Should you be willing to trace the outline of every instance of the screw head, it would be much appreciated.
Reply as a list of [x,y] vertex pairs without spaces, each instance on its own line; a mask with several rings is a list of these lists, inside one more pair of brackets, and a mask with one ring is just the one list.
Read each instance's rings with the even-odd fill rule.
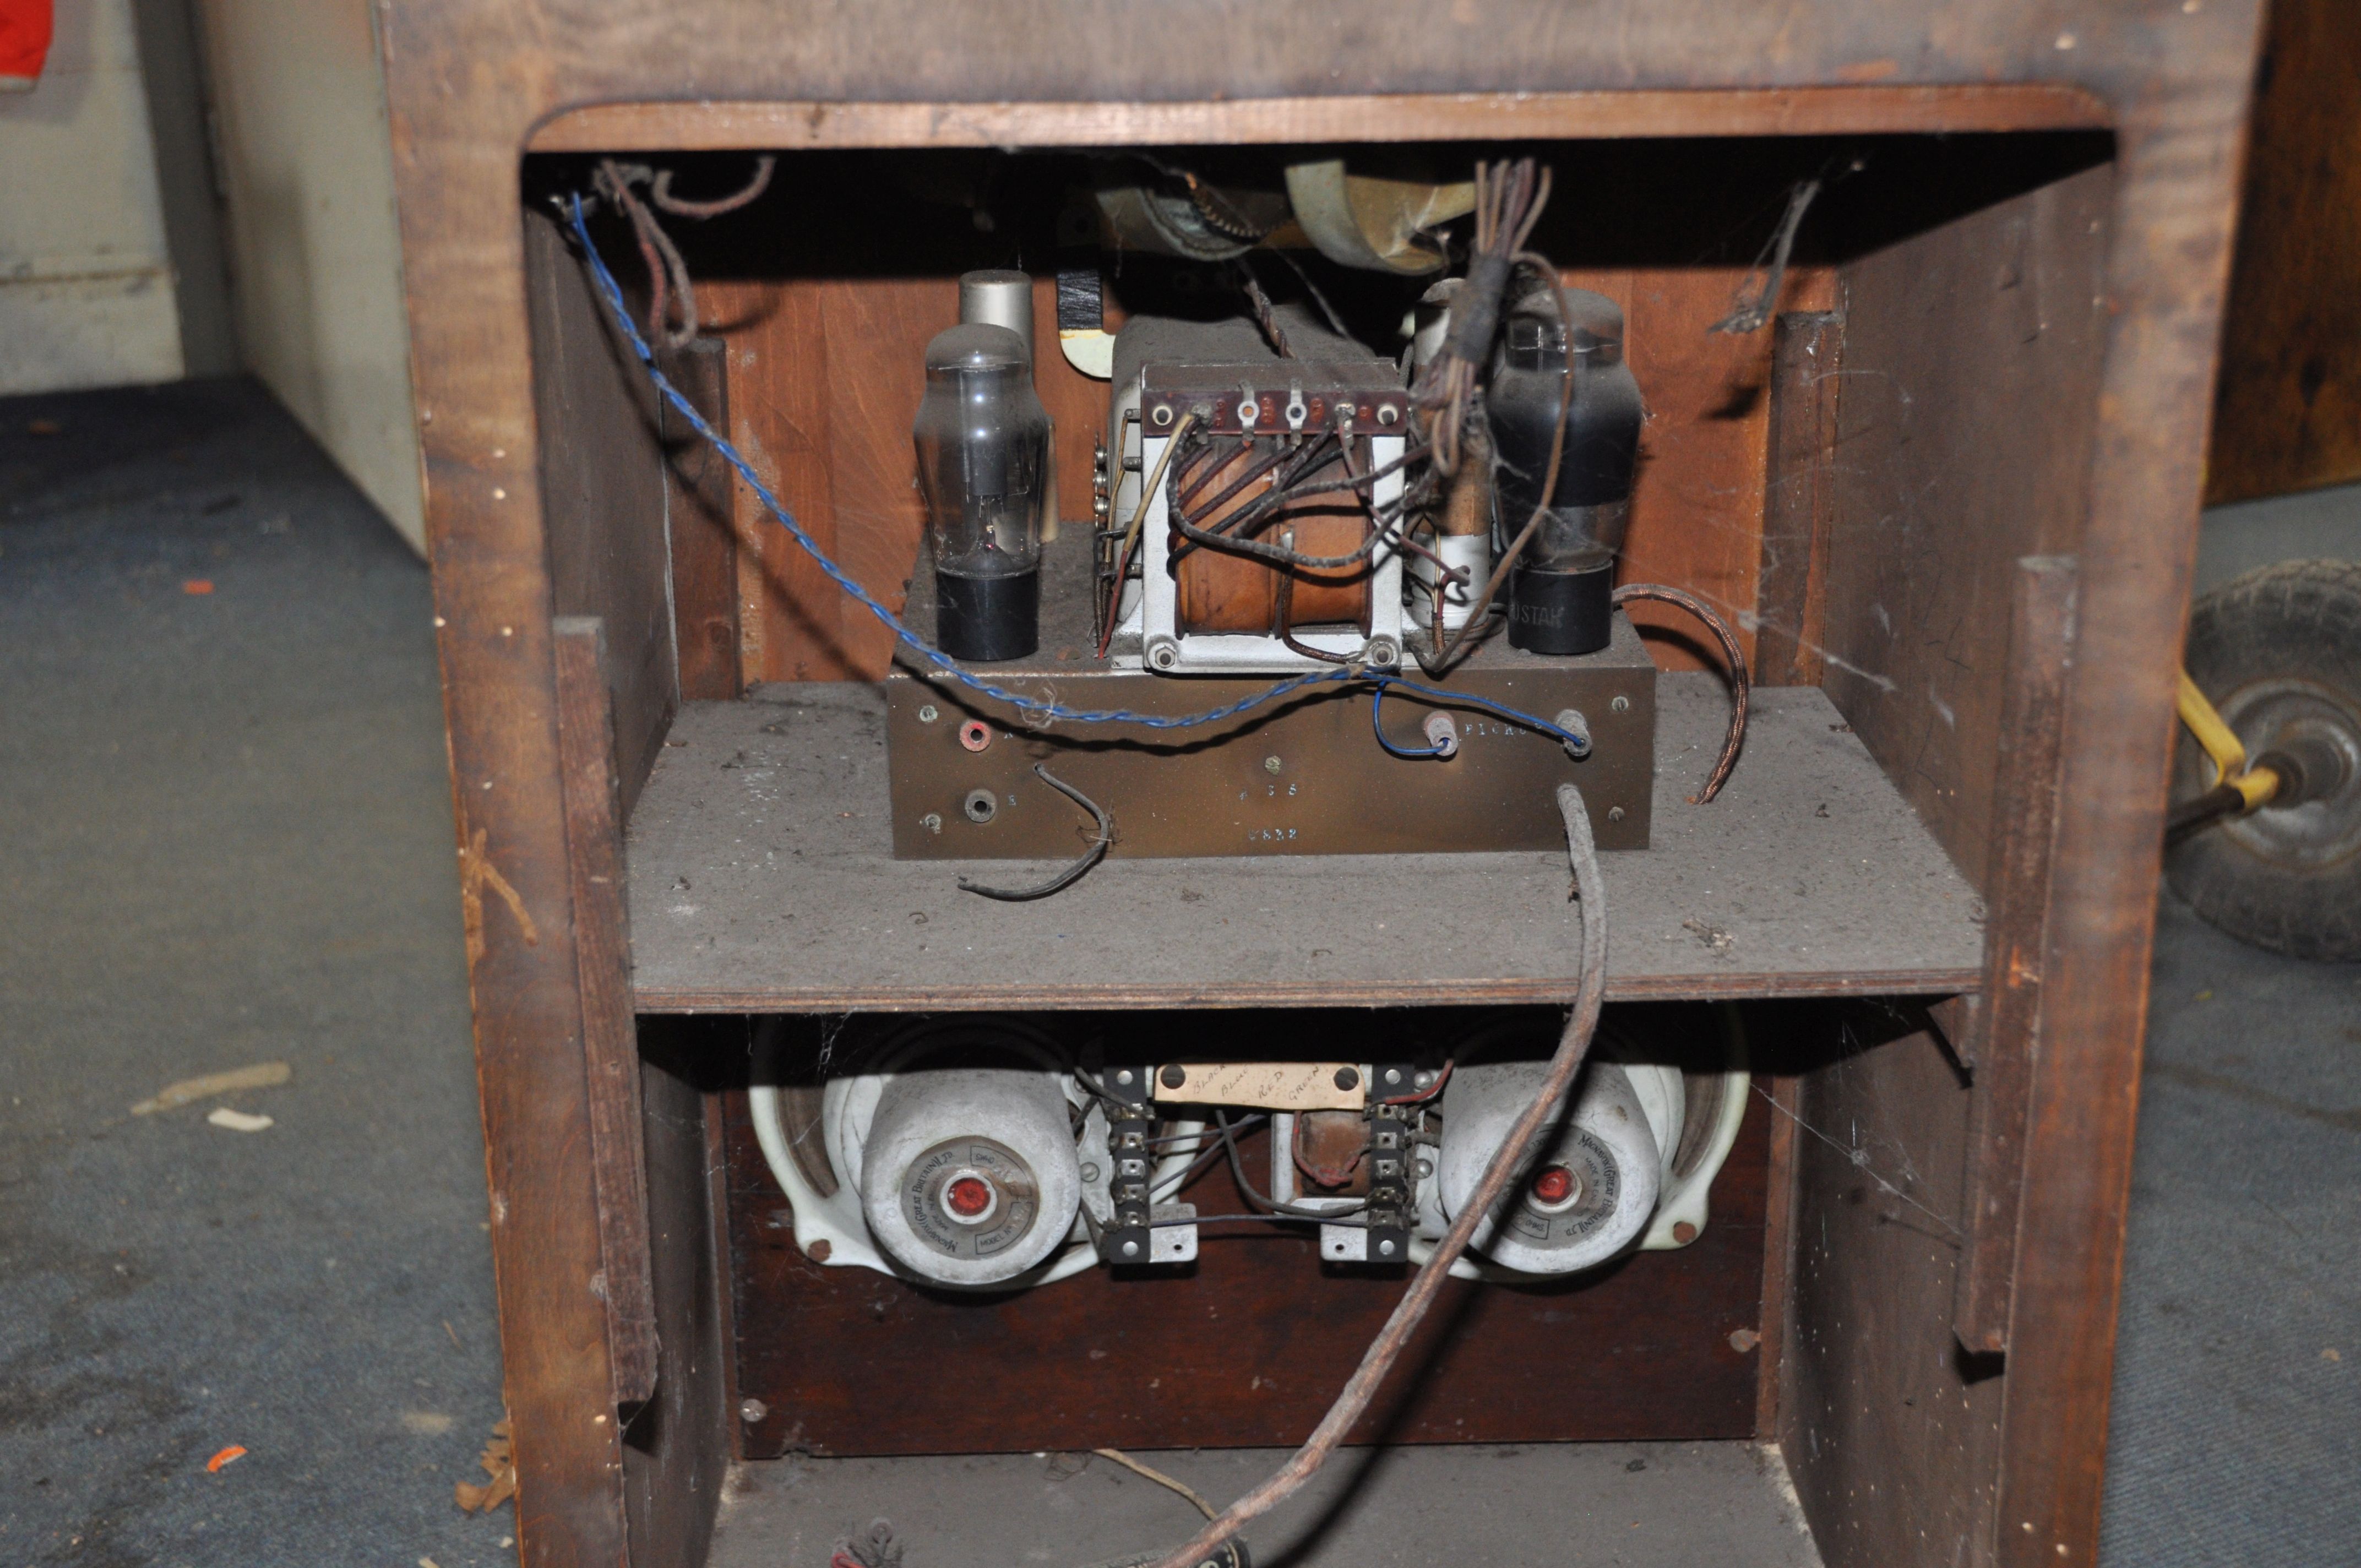
[[936,721],[939,717],[939,709],[932,704],[921,705],[917,712],[917,718],[921,723],[931,723]]
[[1187,1079],[1186,1071],[1180,1065],[1167,1065],[1161,1071],[1160,1080],[1166,1089],[1178,1090],[1183,1086]]
[[1264,770],[1270,774],[1277,774],[1281,771],[1282,763],[1280,757],[1275,754],[1265,757],[1263,763]]
[[1348,1091],[1359,1087],[1360,1078],[1356,1069],[1349,1066],[1338,1068],[1334,1076],[1334,1086],[1340,1091]]
[[1620,822],[1624,819],[1626,814],[1624,808],[1619,806],[1609,807],[1608,814],[1608,819],[1611,822]]
[[1093,1163],[1084,1163],[1080,1168],[1080,1177],[1086,1183],[1094,1183],[1098,1181],[1101,1174],[1099,1167]]
[[759,1423],[768,1416],[767,1405],[758,1398],[749,1398],[742,1400],[740,1409],[740,1414],[744,1421],[751,1424]]

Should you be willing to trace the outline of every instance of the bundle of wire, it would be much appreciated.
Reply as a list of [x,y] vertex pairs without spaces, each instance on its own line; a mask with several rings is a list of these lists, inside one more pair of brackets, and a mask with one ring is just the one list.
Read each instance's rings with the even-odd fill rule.
[[978,694],[1011,707],[1036,727],[1060,721],[1085,725],[1123,724],[1160,730],[1187,729],[1224,721],[1280,698],[1329,683],[1356,683],[1399,689],[1440,703],[1476,707],[1560,741],[1579,755],[1588,751],[1587,740],[1550,721],[1471,694],[1431,688],[1356,664],[1285,679],[1233,702],[1185,716],[1156,715],[1120,709],[1081,709],[1001,686],[973,674],[926,641],[822,550],[752,466],[660,370],[653,351],[632,320],[620,287],[588,232],[585,196],[576,192],[569,200],[569,224],[609,311],[661,397],[724,459],[774,519],[834,584],[892,631],[897,641],[944,676]]

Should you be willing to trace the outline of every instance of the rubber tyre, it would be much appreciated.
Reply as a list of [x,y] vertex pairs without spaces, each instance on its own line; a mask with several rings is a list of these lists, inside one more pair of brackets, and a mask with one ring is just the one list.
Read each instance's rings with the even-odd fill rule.
[[[2184,665],[2254,755],[2269,743],[2291,701],[2361,737],[2361,561],[2286,562],[2245,574],[2203,598],[2193,607]],[[2349,776],[2332,800],[2275,813],[2270,808],[2199,831],[2167,852],[2166,872],[2170,886],[2208,923],[2250,945],[2307,959],[2361,961],[2361,835],[2340,828],[2361,824],[2361,777]],[[2176,802],[2199,795],[2211,781],[2212,766],[2184,727],[2180,728],[2171,795]]]

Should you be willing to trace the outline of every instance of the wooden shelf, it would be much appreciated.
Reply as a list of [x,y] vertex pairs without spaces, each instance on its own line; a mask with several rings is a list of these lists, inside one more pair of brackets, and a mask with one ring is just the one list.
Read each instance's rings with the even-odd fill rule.
[[[1034,905],[998,904],[957,890],[959,873],[1019,886],[1038,872],[1024,861],[958,865],[890,859],[882,695],[866,684],[763,686],[745,701],[686,705],[675,723],[629,828],[630,885],[637,1004],[642,1011],[816,1012],[1163,1006],[1463,1004],[1570,1000],[1576,927],[1562,854],[1108,861],[1070,890]],[[1747,751],[1719,801],[1690,806],[1726,724],[1725,691],[1711,674],[1662,677],[1653,848],[1607,856],[1610,1000],[1961,992],[1981,981],[1981,903],[1817,688],[1757,690]]]

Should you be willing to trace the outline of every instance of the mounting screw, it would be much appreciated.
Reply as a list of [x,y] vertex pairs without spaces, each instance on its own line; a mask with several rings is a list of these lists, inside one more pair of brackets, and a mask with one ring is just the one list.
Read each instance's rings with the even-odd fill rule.
[[1185,1070],[1180,1065],[1167,1065],[1162,1070],[1160,1076],[1162,1084],[1166,1089],[1178,1090],[1185,1084],[1187,1077]]
[[741,1418],[746,1423],[754,1424],[762,1422],[768,1415],[767,1406],[758,1398],[749,1398],[742,1400],[740,1409]]
[[1372,666],[1389,667],[1398,664],[1400,654],[1399,645],[1389,638],[1378,638],[1370,641],[1367,648],[1366,658]]
[[1610,710],[1619,713],[1628,711],[1631,706],[1630,700],[1628,696],[1619,695],[1613,697],[1610,703]]
[[1263,763],[1264,770],[1270,774],[1278,774],[1281,770],[1283,764],[1279,756],[1274,754],[1265,757]]
[[1149,648],[1148,656],[1149,663],[1156,669],[1169,671],[1176,667],[1180,659],[1178,648],[1170,639],[1159,639]]
[[942,828],[942,819],[939,814],[929,813],[921,817],[920,825],[931,834],[939,834]]
[[1624,819],[1626,814],[1624,808],[1619,806],[1609,807],[1607,816],[1609,822],[1620,822]]
[[1349,1091],[1359,1086],[1360,1079],[1357,1071],[1354,1067],[1346,1066],[1338,1069],[1334,1076],[1334,1086],[1340,1091]]
[[939,710],[933,704],[921,705],[917,712],[917,718],[921,723],[933,723],[939,717]]

